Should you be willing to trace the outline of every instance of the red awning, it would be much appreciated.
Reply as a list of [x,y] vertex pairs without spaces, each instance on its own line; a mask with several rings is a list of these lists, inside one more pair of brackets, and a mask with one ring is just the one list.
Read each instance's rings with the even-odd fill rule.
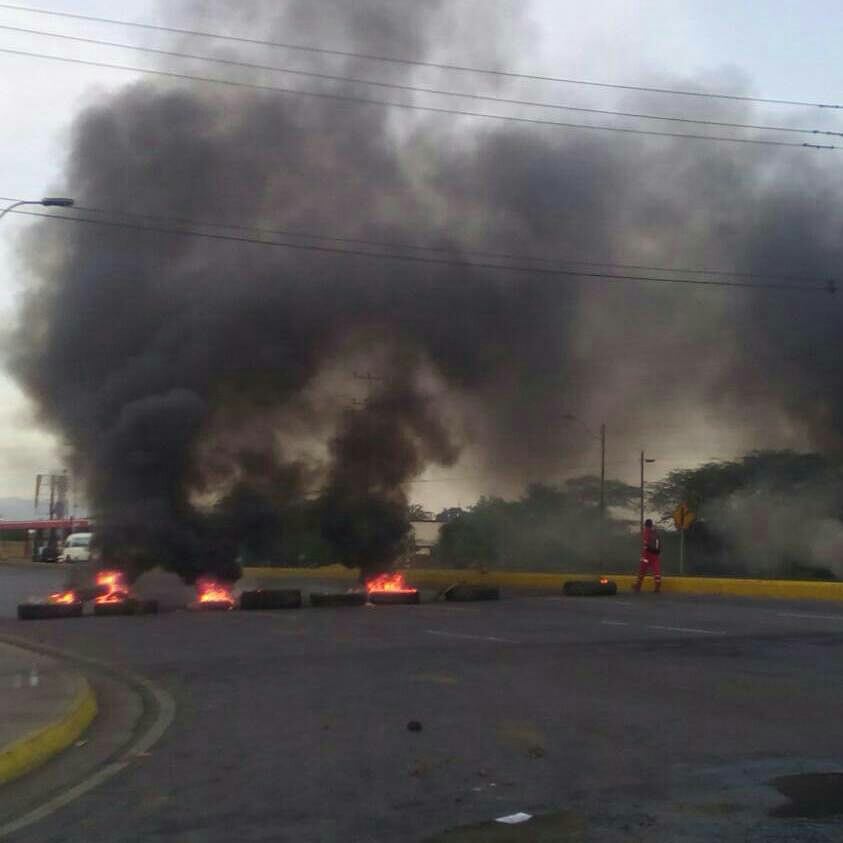
[[31,530],[64,529],[82,531],[88,530],[92,524],[88,518],[78,518],[76,519],[68,518],[66,519],[39,519],[15,521],[4,521],[0,520],[0,532],[14,530]]

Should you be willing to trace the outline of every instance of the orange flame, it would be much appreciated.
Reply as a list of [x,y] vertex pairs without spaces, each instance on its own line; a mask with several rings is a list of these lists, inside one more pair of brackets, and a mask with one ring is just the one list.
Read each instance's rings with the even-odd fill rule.
[[95,603],[113,603],[125,601],[128,597],[128,589],[125,583],[123,572],[115,570],[107,570],[98,572],[96,579],[96,585],[107,587],[109,590],[107,594],[97,597]]
[[413,593],[417,589],[408,586],[400,572],[390,573],[386,573],[370,580],[366,584],[366,588],[367,592],[386,592]]
[[198,598],[198,603],[227,603],[233,606],[234,602],[230,587],[214,580],[201,580],[197,582]]
[[609,583],[609,579],[606,577],[600,577],[599,582],[604,585]]
[[52,594],[49,596],[48,601],[53,604],[70,604],[76,602],[76,594],[72,591],[66,591]]

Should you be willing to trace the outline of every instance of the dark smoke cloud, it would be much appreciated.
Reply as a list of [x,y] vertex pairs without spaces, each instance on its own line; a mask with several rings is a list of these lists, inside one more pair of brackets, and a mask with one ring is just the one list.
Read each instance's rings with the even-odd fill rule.
[[[610,422],[613,448],[635,450],[644,431],[676,426],[706,430],[710,416],[733,426],[733,445],[756,434],[745,428],[747,417],[769,418],[772,434],[837,448],[841,445],[840,322],[834,300],[819,296],[707,290],[532,277],[478,268],[414,264],[73,224],[43,223],[24,242],[25,262],[36,279],[13,344],[13,369],[40,407],[42,420],[62,433],[87,484],[109,554],[143,568],[161,562],[191,580],[204,571],[235,578],[237,549],[290,501],[321,494],[323,530],[340,560],[374,570],[390,564],[405,537],[406,484],[429,464],[452,465],[461,447],[475,453],[498,488],[551,477],[582,456],[583,434],[559,421],[566,412]],[[841,261],[839,177],[814,153],[685,141],[642,140],[405,113],[360,104],[144,81],[104,98],[77,119],[63,187],[84,205],[149,214],[438,246],[467,261],[473,249],[580,260],[723,267],[745,272],[835,276]],[[531,34],[515,2],[357,2],[272,4],[196,3],[195,22],[366,52],[515,65]],[[371,368],[380,378],[364,406],[348,413],[336,386],[360,392],[351,363]],[[746,109],[712,107],[711,116],[756,117]],[[364,62],[335,59],[329,67],[361,73]],[[405,80],[426,74],[391,66],[388,78]],[[317,60],[300,56],[290,59],[305,68]]]
[[[407,512],[408,502],[404,487],[407,479],[418,475],[430,461],[447,466],[455,461],[458,453],[436,414],[434,405],[419,392],[415,385],[405,380],[399,372],[394,380],[373,396],[362,411],[350,410],[341,417],[338,433],[330,443],[331,469],[320,506],[323,535],[341,552],[340,561],[351,567],[359,567],[363,580],[386,569],[399,555],[410,528]],[[402,371],[413,371],[404,358]]]

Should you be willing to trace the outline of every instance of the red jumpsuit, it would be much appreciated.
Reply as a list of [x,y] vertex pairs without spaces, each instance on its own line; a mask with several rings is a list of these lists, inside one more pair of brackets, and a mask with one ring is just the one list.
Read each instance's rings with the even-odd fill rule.
[[[660,553],[661,544],[658,533],[654,527],[644,527],[642,537],[642,550],[637,581],[634,587],[635,591],[640,591],[643,581],[649,567],[652,571],[654,582],[654,591],[659,593],[661,586]],[[660,549],[656,550],[647,549],[655,544]]]

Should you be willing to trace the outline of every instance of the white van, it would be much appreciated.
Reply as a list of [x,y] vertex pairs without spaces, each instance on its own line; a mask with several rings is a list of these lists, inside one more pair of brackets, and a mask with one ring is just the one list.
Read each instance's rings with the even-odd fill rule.
[[64,543],[61,559],[65,562],[86,562],[90,560],[90,550],[92,533],[75,533],[67,537]]

